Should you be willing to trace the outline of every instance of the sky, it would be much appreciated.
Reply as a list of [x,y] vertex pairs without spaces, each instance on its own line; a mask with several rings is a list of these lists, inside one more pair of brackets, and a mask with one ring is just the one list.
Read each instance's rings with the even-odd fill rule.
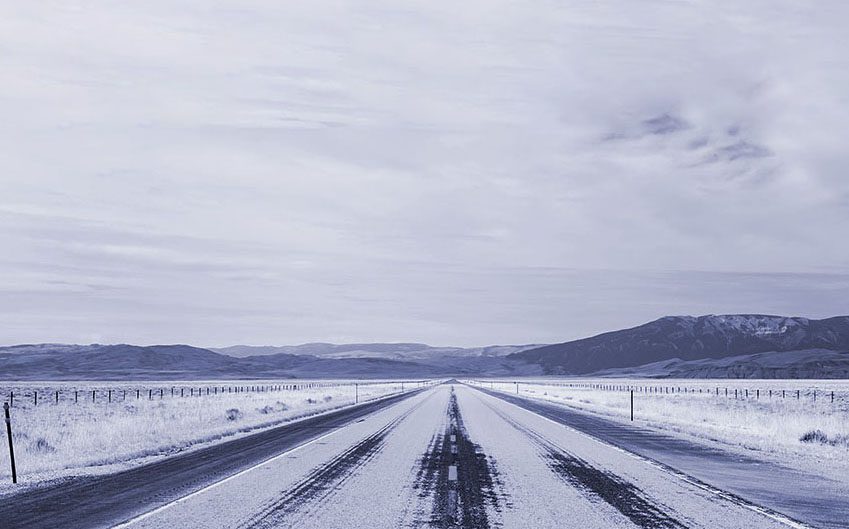
[[306,342],[416,341],[439,345],[554,343],[678,314],[760,313],[817,317],[849,314],[849,3],[843,1],[727,0],[388,1],[154,0],[143,2],[0,2],[0,343],[161,343],[282,345]]

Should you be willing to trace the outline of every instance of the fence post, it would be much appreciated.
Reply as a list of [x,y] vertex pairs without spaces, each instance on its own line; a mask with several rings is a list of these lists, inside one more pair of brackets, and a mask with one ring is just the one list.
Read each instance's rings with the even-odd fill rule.
[[9,403],[4,403],[4,410],[7,435],[10,453],[11,468],[12,476],[12,480],[13,484],[17,484],[17,479],[15,459],[13,446],[13,442],[10,416]]
[[34,391],[34,406],[37,406],[38,402],[38,392],[36,391]]
[[358,383],[355,383],[355,404],[359,403],[358,402]]
[[634,393],[632,389],[630,392],[630,420],[633,421],[634,419]]

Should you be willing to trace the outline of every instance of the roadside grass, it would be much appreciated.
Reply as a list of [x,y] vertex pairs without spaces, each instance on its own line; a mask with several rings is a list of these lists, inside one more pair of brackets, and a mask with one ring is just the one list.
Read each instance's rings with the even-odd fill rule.
[[[630,394],[626,387],[688,387],[690,392],[667,393],[635,391],[634,402],[635,421],[639,425],[709,440],[745,450],[762,452],[788,462],[805,457],[814,465],[829,460],[842,465],[849,455],[849,381],[731,381],[721,380],[693,381],[637,380],[613,381],[591,381],[597,384],[625,386],[625,390],[568,387],[569,383],[587,383],[581,379],[539,381],[527,380],[519,382],[519,395],[549,401],[610,417],[623,422],[630,422]],[[477,385],[516,395],[516,382],[490,381],[474,381]],[[724,387],[730,387],[729,397],[725,395]],[[835,401],[831,402],[831,391],[835,391]],[[813,399],[815,389],[820,397]],[[734,398],[734,388],[738,396]]]
[[[227,393],[207,396],[148,398],[146,394],[137,400],[134,389],[124,401],[119,396],[123,390],[114,390],[116,400],[110,403],[101,398],[94,402],[84,399],[76,403],[64,397],[57,403],[49,397],[35,406],[32,399],[16,399],[12,411],[13,438],[19,482],[24,485],[81,474],[105,472],[139,463],[153,457],[159,457],[311,415],[354,404],[356,390],[362,402],[402,391],[399,382],[361,384],[355,389],[351,384],[259,392]],[[0,492],[12,481],[5,430],[0,445]],[[46,396],[54,394],[50,386],[40,386],[40,392]],[[83,386],[76,386],[81,392],[90,394],[91,390]],[[98,383],[98,392],[110,386]],[[409,383],[405,389],[414,389]]]

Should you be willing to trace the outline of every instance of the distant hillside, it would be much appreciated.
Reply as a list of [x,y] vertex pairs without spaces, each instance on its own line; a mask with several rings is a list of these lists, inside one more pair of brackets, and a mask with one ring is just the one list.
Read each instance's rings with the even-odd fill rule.
[[761,353],[811,350],[842,351],[849,350],[849,315],[820,320],[760,315],[711,315],[698,317],[685,316],[667,317],[630,329],[611,332],[584,339],[532,349],[509,355],[509,359],[539,365],[545,373],[583,375],[611,369],[634,367],[671,360],[689,361],[705,359],[716,359]]
[[328,378],[348,378],[575,375],[721,378],[849,378],[849,315],[821,320],[758,315],[666,317],[634,328],[611,332],[589,338],[547,346],[494,346],[475,348],[437,347],[414,343],[334,344],[318,343],[278,347],[236,346],[212,350],[183,345],[158,345],[154,346],[37,344],[0,347],[0,380],[62,379],[67,380],[143,379]]
[[834,351],[822,349],[760,353],[715,359],[705,359],[686,361],[678,359],[662,361],[635,367],[610,369],[594,373],[595,376],[654,378],[695,378],[738,379],[747,378],[770,379],[849,379],[849,351]]
[[437,347],[416,343],[373,343],[351,344],[309,343],[295,346],[252,346],[240,345],[210,349],[213,351],[235,357],[243,357],[279,354],[306,355],[328,358],[380,358],[402,360],[418,359],[427,360],[445,356],[456,357],[502,356],[530,349],[540,347],[540,345],[497,345],[471,348],[451,347]]
[[[138,380],[149,379],[170,380],[256,378],[370,378],[403,377],[411,378],[461,375],[472,376],[484,373],[501,374],[541,374],[539,366],[530,366],[498,356],[467,352],[458,356],[442,356],[441,348],[428,348],[435,353],[428,356],[415,349],[418,356],[401,360],[389,357],[325,357],[301,354],[276,353],[241,357],[228,356],[211,350],[183,345],[136,346],[132,345],[98,345],[36,344],[0,347],[0,380]],[[362,345],[333,346],[337,351],[362,352]],[[395,344],[371,344],[385,347],[382,352],[393,357],[397,349]],[[284,350],[304,350],[296,347]]]
[[5,379],[102,379],[133,379],[154,378],[169,379],[209,377],[248,377],[254,368],[250,365],[205,349],[182,345],[140,346],[122,344],[114,345],[85,345],[37,344],[6,347],[0,347],[0,378]]

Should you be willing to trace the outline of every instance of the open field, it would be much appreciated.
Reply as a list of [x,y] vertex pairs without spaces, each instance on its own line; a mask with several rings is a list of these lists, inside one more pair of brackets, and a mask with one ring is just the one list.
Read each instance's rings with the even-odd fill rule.
[[[289,421],[420,387],[426,383],[419,381],[373,381],[363,382],[332,380],[251,381],[207,381],[171,384],[134,382],[11,383],[0,389],[4,402],[14,398],[11,412],[19,482],[24,485],[74,475],[110,472],[179,452],[228,439]],[[9,455],[4,436],[3,448],[0,452],[0,490],[9,490],[10,478]]]

